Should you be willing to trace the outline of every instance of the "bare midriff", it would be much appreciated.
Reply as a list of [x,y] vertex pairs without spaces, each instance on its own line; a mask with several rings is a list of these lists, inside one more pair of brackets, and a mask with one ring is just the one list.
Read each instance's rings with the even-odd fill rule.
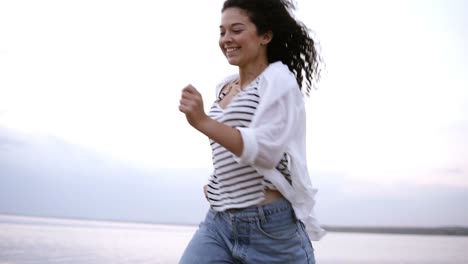
[[285,197],[278,191],[276,190],[265,190],[265,198],[260,204],[260,205],[264,205],[275,201],[281,199]]
[[[279,192],[280,191],[267,189],[267,190],[264,191],[265,195],[265,199],[258,205],[264,205],[275,201],[281,199],[282,199],[285,197]],[[207,200],[207,187],[205,184],[204,189],[204,193]]]

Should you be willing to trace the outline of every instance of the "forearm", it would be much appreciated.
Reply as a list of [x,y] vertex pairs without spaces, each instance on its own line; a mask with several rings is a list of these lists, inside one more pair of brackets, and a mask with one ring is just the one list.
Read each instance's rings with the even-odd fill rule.
[[182,96],[180,101],[179,110],[185,114],[190,125],[208,137],[224,147],[235,155],[239,157],[242,155],[243,149],[243,140],[240,132],[236,129],[221,123],[211,118],[205,114],[203,106],[203,100],[201,94],[191,85],[187,85],[182,91]]
[[241,134],[238,130],[234,128],[221,123],[211,118],[207,117],[205,119],[194,127],[199,131],[225,148],[237,156],[241,156],[243,149],[243,142]]

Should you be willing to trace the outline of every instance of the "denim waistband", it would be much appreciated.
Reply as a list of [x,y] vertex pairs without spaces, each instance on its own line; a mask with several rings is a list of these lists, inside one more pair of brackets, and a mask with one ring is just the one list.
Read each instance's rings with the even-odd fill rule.
[[244,220],[252,219],[256,219],[282,212],[292,210],[292,206],[288,200],[284,198],[280,199],[264,205],[257,205],[239,209],[231,209],[224,211],[220,212],[216,211],[211,208],[210,209],[213,213],[222,214],[228,215],[229,217],[233,217],[237,219],[246,219]]

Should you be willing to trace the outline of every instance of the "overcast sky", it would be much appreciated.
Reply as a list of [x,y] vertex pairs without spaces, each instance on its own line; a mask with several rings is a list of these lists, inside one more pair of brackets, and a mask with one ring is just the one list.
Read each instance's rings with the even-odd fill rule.
[[[207,139],[191,129],[178,109],[179,92],[188,83],[194,84],[203,94],[207,110],[214,97],[214,87],[220,79],[237,70],[227,64],[218,47],[221,1],[112,1],[100,0],[68,1],[33,1],[20,0],[0,2],[0,125],[23,132],[49,134],[145,167],[154,168],[205,168],[211,166],[211,155]],[[308,102],[308,131],[310,168],[316,177],[328,173],[340,174],[347,179],[388,184],[407,183],[468,186],[468,61],[467,2],[462,0],[402,1],[298,0],[298,17],[314,30],[327,66],[319,89],[313,92]]]

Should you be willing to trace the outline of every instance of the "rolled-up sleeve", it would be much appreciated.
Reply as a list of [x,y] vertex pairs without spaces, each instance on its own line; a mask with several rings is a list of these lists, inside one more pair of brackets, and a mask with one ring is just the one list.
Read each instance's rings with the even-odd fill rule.
[[257,117],[256,125],[252,127],[247,127],[239,128],[243,142],[243,150],[241,156],[235,157],[238,162],[244,164],[252,165],[265,168],[274,168],[278,163],[282,157],[286,149],[291,137],[293,137],[298,124],[297,119],[303,110],[304,105],[302,101],[298,101],[293,91],[284,94],[261,111]]

